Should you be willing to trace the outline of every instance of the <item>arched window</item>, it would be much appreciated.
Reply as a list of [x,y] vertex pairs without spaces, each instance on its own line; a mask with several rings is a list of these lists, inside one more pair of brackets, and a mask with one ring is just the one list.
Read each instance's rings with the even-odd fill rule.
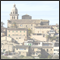
[[15,20],[15,15],[14,18]]
[[13,20],[13,15],[12,18]]
[[47,51],[48,53],[48,48]]
[[15,12],[16,14],[18,13],[16,12]]
[[14,15],[14,12],[13,13]]

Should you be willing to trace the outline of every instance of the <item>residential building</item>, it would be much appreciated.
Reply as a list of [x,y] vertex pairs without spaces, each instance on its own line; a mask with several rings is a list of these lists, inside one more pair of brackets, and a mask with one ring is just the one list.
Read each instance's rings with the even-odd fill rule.
[[22,45],[23,43],[23,42],[27,40],[27,32],[28,34],[27,29],[23,28],[7,28],[7,36],[11,37],[12,38]]
[[15,45],[17,46],[14,46],[14,52],[19,53],[17,54],[27,56],[28,52],[28,50],[29,46],[27,46],[21,45],[23,46],[19,45]]
[[59,57],[59,42],[55,42],[54,44],[53,51],[53,55],[58,55]]

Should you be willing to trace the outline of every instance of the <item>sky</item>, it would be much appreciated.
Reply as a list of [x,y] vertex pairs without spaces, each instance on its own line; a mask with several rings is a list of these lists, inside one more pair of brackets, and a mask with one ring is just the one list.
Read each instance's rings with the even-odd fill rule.
[[56,23],[59,24],[59,1],[1,1],[1,22],[4,22],[4,27],[7,27],[7,20],[10,20],[10,15],[9,15],[12,9],[14,4],[16,4],[16,8],[18,9],[19,19],[22,19],[22,15],[28,14],[28,15],[32,16],[32,19],[40,19],[49,20],[49,22],[50,20],[49,25],[55,25]]

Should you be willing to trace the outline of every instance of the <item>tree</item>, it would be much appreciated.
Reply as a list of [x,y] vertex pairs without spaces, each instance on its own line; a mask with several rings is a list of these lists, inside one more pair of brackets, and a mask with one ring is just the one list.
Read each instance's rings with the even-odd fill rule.
[[41,58],[41,54],[39,54],[38,57]]
[[28,36],[30,36],[32,32],[32,30],[30,29],[28,29]]
[[14,22],[11,27],[13,27],[17,28],[18,27],[15,22]]
[[49,54],[48,59],[51,59],[53,57],[50,55]]
[[50,36],[48,35],[46,35],[47,41],[49,40]]
[[55,35],[54,37],[51,37],[50,39],[51,41],[56,40],[56,39]]

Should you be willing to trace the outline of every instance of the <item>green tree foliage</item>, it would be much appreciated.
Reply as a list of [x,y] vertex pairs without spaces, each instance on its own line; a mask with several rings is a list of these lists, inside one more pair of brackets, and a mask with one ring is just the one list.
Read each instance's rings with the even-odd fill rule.
[[41,54],[39,54],[38,57],[41,58]]
[[54,36],[50,38],[51,41],[56,40],[56,37]]
[[28,29],[28,35],[30,36],[32,32],[32,30],[30,29]]
[[47,41],[49,40],[50,36],[48,35],[46,35]]
[[53,57],[50,55],[49,54],[48,59],[51,59]]

